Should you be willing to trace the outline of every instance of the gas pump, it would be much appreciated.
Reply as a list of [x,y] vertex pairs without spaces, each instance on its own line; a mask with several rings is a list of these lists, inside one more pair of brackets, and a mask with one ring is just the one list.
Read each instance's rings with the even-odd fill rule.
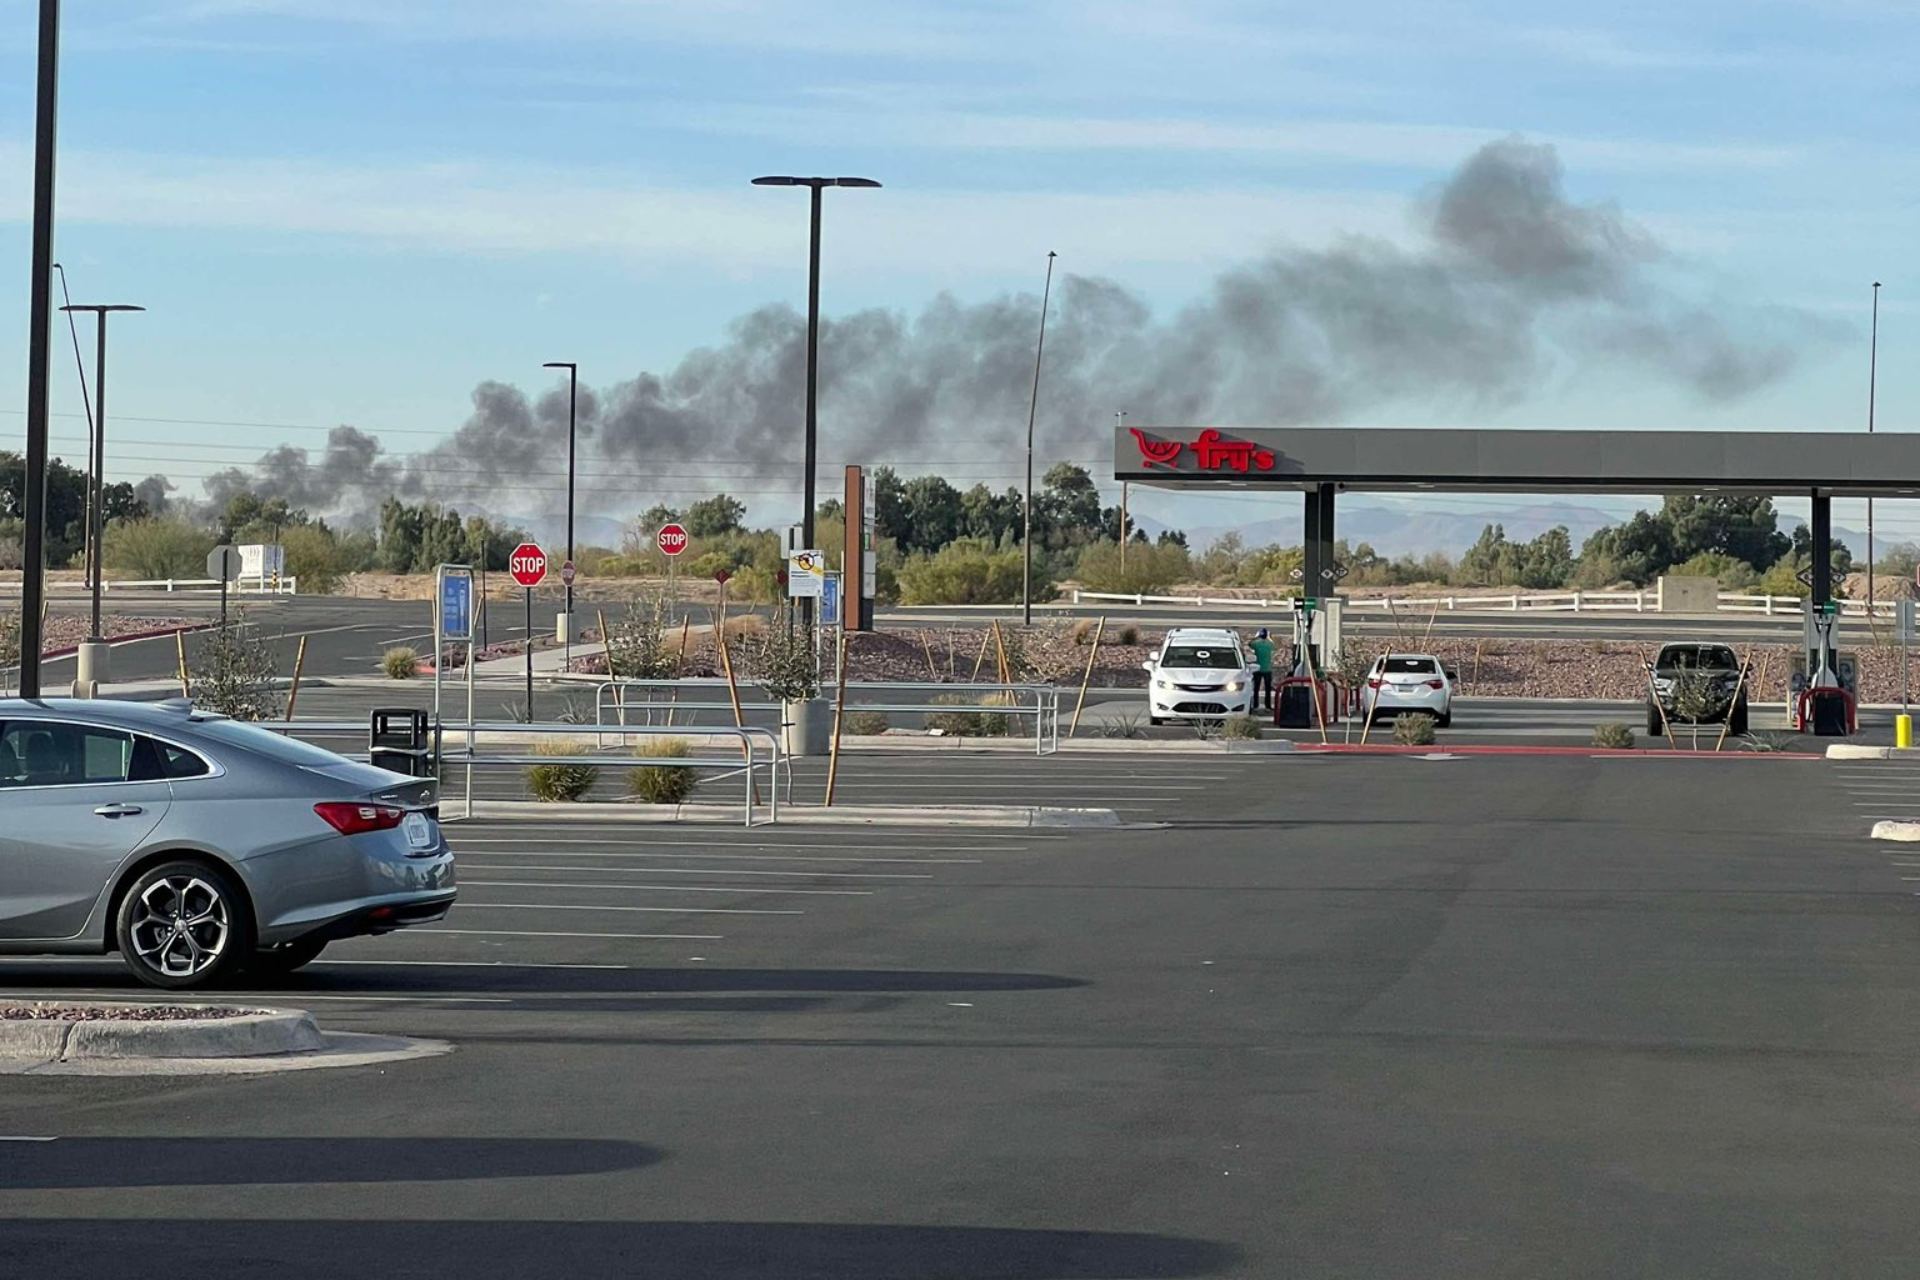
[[[1277,727],[1312,728],[1339,720],[1341,707],[1336,686],[1323,675],[1325,656],[1338,648],[1341,599],[1304,596],[1293,599],[1293,633],[1288,674],[1278,682],[1275,691],[1275,723]],[[1321,706],[1315,710],[1316,698]]]
[[1857,731],[1857,700],[1847,668],[1852,665],[1841,658],[1834,645],[1833,634],[1839,611],[1838,601],[1829,601],[1817,605],[1810,601],[1803,622],[1803,663],[1796,663],[1790,680],[1789,709],[1792,729],[1802,732],[1811,731],[1817,736],[1844,736]]

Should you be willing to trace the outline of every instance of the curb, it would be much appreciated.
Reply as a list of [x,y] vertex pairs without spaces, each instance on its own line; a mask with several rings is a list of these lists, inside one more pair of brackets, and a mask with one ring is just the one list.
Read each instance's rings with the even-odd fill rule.
[[[106,638],[105,643],[111,648],[124,644],[181,634],[191,634],[216,629],[217,623],[202,623],[115,635]],[[73,645],[42,651],[42,659],[61,658],[77,655],[78,645]]]
[[1891,747],[1836,743],[1827,745],[1825,751],[1825,759],[1889,759],[1896,758],[1901,754],[1899,749]]
[[0,1021],[0,1056],[41,1058],[57,1061],[145,1058],[242,1058],[316,1052],[327,1045],[310,1014],[302,1010],[264,1010],[232,1018],[162,1022],[105,1019],[97,1021]]
[[1425,756],[1441,753],[1453,756],[1516,756],[1577,757],[1603,759],[1647,759],[1651,758],[1717,760],[1750,759],[1814,760],[1825,758],[1805,752],[1698,751],[1656,748],[1609,749],[1584,746],[1453,744],[1440,741],[1428,746],[1407,746],[1396,744],[1300,744],[1297,749],[1300,754],[1395,755]]
[[[1033,806],[926,806],[837,805],[830,809],[790,805],[783,805],[778,823],[757,822],[755,826],[822,825],[921,826],[1024,828],[1117,828],[1124,825],[1116,811],[1110,809]],[[660,806],[595,802],[553,803],[534,801],[480,800],[473,805],[474,819],[536,818],[544,822],[594,822],[615,819],[641,824],[687,823],[743,825],[744,807],[706,804]],[[464,819],[445,819],[456,824]]]
[[1920,842],[1920,821],[1896,820],[1883,820],[1875,823],[1870,833],[1870,838],[1898,842]]

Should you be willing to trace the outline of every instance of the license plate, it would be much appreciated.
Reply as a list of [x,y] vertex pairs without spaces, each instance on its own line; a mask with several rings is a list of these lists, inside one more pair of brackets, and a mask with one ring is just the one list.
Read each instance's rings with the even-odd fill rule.
[[403,822],[402,829],[410,846],[419,849],[431,848],[435,841],[433,824],[426,815],[419,813],[409,813]]
[[1400,693],[1411,693],[1416,691],[1419,687],[1418,685],[1408,684],[1393,684],[1394,691]]

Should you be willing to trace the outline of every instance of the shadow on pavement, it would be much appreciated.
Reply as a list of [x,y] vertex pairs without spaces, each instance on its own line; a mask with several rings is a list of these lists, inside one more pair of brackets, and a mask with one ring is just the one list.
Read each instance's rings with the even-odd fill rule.
[[659,1162],[663,1153],[643,1144],[607,1139],[493,1138],[326,1138],[76,1137],[41,1143],[9,1143],[0,1164],[0,1189],[11,1190],[293,1184],[427,1182],[597,1174],[637,1169]]
[[270,1274],[278,1279],[363,1274],[388,1279],[458,1275],[464,1280],[523,1280],[528,1276],[612,1277],[680,1280],[1102,1280],[1198,1277],[1220,1274],[1240,1262],[1240,1250],[1228,1244],[1151,1234],[900,1225],[734,1222],[373,1221],[26,1219],[0,1223],[10,1265],[26,1276],[137,1274],[146,1280]]

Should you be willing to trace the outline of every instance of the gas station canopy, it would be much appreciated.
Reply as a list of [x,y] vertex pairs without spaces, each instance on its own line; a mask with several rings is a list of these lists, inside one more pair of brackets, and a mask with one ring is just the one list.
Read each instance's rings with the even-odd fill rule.
[[1115,480],[1175,489],[1233,487],[1311,490],[1324,486],[1353,491],[1421,491],[1622,494],[1737,492],[1855,497],[1920,496],[1920,434],[1870,434],[1854,432],[1749,432],[1459,429],[1131,427],[1115,429]]

